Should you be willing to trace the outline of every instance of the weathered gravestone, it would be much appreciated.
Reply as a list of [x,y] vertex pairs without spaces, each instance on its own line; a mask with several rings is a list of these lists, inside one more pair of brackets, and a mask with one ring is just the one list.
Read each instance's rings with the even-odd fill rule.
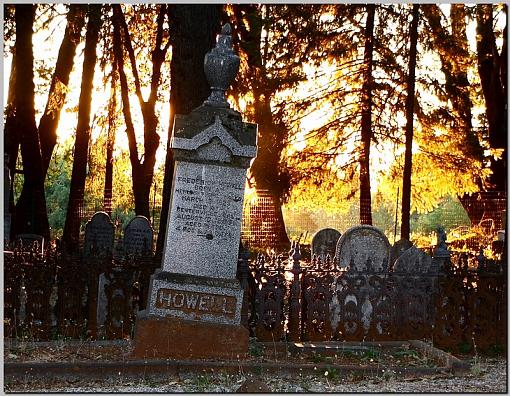
[[114,226],[106,212],[99,211],[95,213],[85,226],[84,249],[84,256],[87,257],[94,255],[107,255],[112,253],[114,241]]
[[113,252],[114,238],[114,226],[110,219],[109,215],[105,212],[100,211],[95,213],[85,225],[85,231],[83,256],[89,268],[88,273],[88,290],[90,298],[89,305],[89,318],[88,327],[92,335],[96,336],[97,327],[102,325],[104,321],[104,317],[107,305],[107,299],[104,291],[105,283],[104,274],[99,274],[100,270],[104,270],[102,261],[110,257]]
[[247,354],[248,332],[240,323],[243,293],[236,275],[246,172],[251,160],[256,154],[256,125],[242,122],[241,114],[231,109],[225,98],[225,92],[238,70],[239,58],[232,52],[230,26],[226,25],[219,36],[217,46],[205,56],[204,68],[212,90],[211,96],[199,107],[186,116],[176,115],[171,143],[171,147],[175,161],[171,200],[162,267],[151,276],[148,307],[139,313],[136,324],[134,357],[180,358],[237,357]]
[[335,255],[337,242],[341,236],[341,233],[334,229],[329,228],[325,228],[318,231],[314,236],[311,243],[311,251],[312,257],[315,255],[321,258],[322,263],[326,258],[328,254],[332,260]]
[[400,239],[399,241],[395,242],[390,251],[390,266],[393,266],[396,260],[407,250],[414,245],[409,240],[405,239]]
[[413,246],[411,246],[400,255],[396,260],[393,267],[393,273],[407,273],[415,275],[424,274],[429,273],[432,269],[432,257],[421,250]]
[[129,222],[124,231],[123,248],[126,255],[134,254],[137,255],[152,255],[153,237],[153,229],[148,219],[143,216],[136,216]]
[[373,226],[365,225],[359,225],[351,228],[344,233],[338,241],[336,248],[336,256],[339,266],[344,268],[349,267],[353,270],[358,271],[379,272],[388,268],[390,249],[390,245],[386,236],[379,230]]
[[370,300],[377,284],[372,284],[371,279],[375,276],[388,274],[388,267],[390,251],[390,245],[386,236],[375,227],[367,225],[359,225],[351,228],[344,233],[338,241],[336,249],[336,258],[339,267],[349,269],[345,274],[337,279],[335,283],[330,315],[333,328],[340,326],[340,331],[345,339],[363,339],[368,333],[371,324],[373,311],[381,301]]

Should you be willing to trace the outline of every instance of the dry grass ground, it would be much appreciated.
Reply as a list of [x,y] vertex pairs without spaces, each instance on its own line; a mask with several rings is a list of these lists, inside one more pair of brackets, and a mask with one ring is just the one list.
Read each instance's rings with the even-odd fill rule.
[[[325,356],[320,354],[289,356],[278,356],[258,350],[252,346],[250,360],[262,361],[297,362],[311,364],[330,363],[332,369],[305,375],[261,374],[257,377],[274,392],[369,393],[428,393],[432,392],[449,393],[506,393],[508,389],[507,384],[507,360],[503,357],[470,358],[471,368],[466,374],[459,376],[448,374],[436,375],[429,377],[403,378],[391,370],[387,370],[377,377],[368,378],[352,374],[343,375],[335,368],[340,364],[355,364],[360,366],[383,367],[433,367],[436,362],[432,358],[415,353],[412,349],[401,348],[393,349],[391,353],[379,353],[375,350],[365,350],[358,354],[349,353],[341,356]],[[206,392],[235,392],[251,374],[240,371],[235,375],[223,373],[207,374],[187,374],[154,378],[141,378],[136,380],[125,378],[121,375],[102,380],[79,379],[57,380],[50,378],[33,379],[28,377],[4,381],[4,392],[64,392],[81,393],[85,392],[152,393],[183,392],[187,393]],[[4,344],[4,362],[39,362],[114,361],[121,362],[129,359],[130,343],[120,343],[116,345],[101,344],[56,342],[50,344],[26,343]]]

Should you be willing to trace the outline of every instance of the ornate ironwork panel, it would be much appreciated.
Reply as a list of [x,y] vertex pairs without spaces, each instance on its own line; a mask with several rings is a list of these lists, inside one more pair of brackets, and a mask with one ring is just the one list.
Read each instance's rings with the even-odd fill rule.
[[338,324],[334,328],[334,337],[339,340],[352,341],[363,340],[365,332],[363,320],[363,307],[368,297],[366,291],[367,280],[365,276],[354,273],[342,273],[336,280],[335,288],[336,302],[338,309],[333,312],[333,324]]
[[55,262],[45,262],[42,257],[32,257],[32,263],[26,263],[24,267],[25,273],[24,279],[27,296],[26,309],[26,314],[24,324],[32,338],[36,339],[48,339],[52,323],[52,316],[51,318],[52,308],[50,302],[56,279],[56,271]]
[[109,280],[109,284],[105,285],[105,291],[108,302],[106,321],[106,335],[108,339],[122,339],[130,336],[135,313],[133,312],[132,303],[133,270],[120,266],[107,274]]
[[57,278],[58,286],[58,297],[57,306],[58,328],[59,334],[65,337],[76,338],[82,337],[86,326],[86,319],[87,315],[86,308],[87,298],[86,277],[83,273],[78,257],[68,257],[62,264],[59,269]]
[[4,255],[4,337],[14,337],[18,334],[19,322],[20,298],[22,280],[23,274],[20,257],[17,252],[11,251]]
[[277,341],[282,339],[285,334],[285,323],[284,304],[287,291],[286,279],[284,275],[282,259],[275,256],[271,257],[270,262],[266,264],[265,256],[259,256],[256,263],[255,278],[256,289],[255,296],[255,317],[254,321],[255,329],[254,333],[260,341]]
[[327,341],[331,339],[333,332],[330,315],[330,310],[333,292],[332,288],[334,277],[331,273],[319,271],[305,271],[302,275],[302,340],[307,341]]
[[396,313],[400,311],[397,309],[398,305],[396,297],[396,285],[393,278],[387,274],[373,275],[368,278],[368,283],[370,287],[369,292],[369,297],[372,310],[370,324],[367,335],[367,339],[377,341],[390,340],[395,338],[397,334],[397,330]]

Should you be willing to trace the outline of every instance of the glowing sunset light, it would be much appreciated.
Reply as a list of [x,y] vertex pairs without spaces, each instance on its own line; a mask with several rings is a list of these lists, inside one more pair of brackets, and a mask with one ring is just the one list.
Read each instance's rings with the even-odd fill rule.
[[[230,105],[242,114],[245,121],[258,123],[261,162],[253,161],[254,175],[248,196],[259,185],[268,190],[274,187],[280,203],[292,202],[292,195],[315,189],[309,196],[309,205],[323,205],[325,200],[352,201],[364,191],[363,203],[371,195],[373,201],[395,200],[397,190],[402,191],[407,116],[406,107],[410,25],[413,7],[407,4],[376,5],[372,51],[367,44],[369,5],[348,7],[338,5],[301,6],[260,4],[237,9],[235,4],[225,7],[232,25],[234,49],[240,56],[240,69],[228,93]],[[477,27],[476,5],[468,5],[464,21],[452,16],[455,6],[443,4],[429,8],[420,7],[415,84],[415,101],[412,150],[413,209],[428,210],[436,205],[441,195],[478,191],[491,171],[486,168],[495,162],[490,156],[471,157],[467,145],[469,128],[473,129],[473,153],[498,154],[502,149],[489,146],[487,135],[486,99],[482,93],[476,41]],[[144,164],[144,134],[144,124],[131,63],[136,62],[143,102],[149,98],[157,11],[165,6],[123,4],[119,7],[104,7],[95,69],[90,118],[91,134],[87,180],[95,178],[93,190],[100,190],[104,184],[102,172],[105,167],[106,139],[112,118],[115,132],[114,161],[118,174],[122,173],[126,208],[134,202],[131,189],[137,166]],[[67,23],[68,7],[59,3],[53,8],[40,4],[33,36],[36,123],[40,120],[46,104],[50,81]],[[54,163],[63,151],[73,152],[77,125],[87,20],[86,16],[58,126]],[[172,50],[170,46],[162,63],[160,85],[155,106],[158,140],[154,176],[158,184],[156,201],[161,197],[170,111],[170,57]],[[127,134],[130,126],[124,117],[120,83],[117,78],[115,116],[109,109],[112,96],[112,65],[119,53],[123,54],[133,132],[136,136],[138,163],[129,149]],[[459,68],[467,75],[465,100],[469,103],[470,120],[462,119],[462,104],[449,83]],[[506,15],[501,4],[492,7],[497,51],[501,50]],[[468,55],[453,52],[451,43],[441,42],[440,33],[449,39],[454,36],[455,24],[465,25],[467,42],[462,34],[462,48],[468,47]],[[4,52],[4,105],[7,98],[14,37],[4,33],[8,38]],[[115,11],[120,9],[129,33],[121,29],[121,46],[114,47],[113,32]],[[162,46],[177,41],[167,41],[174,27],[167,9],[164,16]],[[362,175],[370,173],[370,187],[362,189]],[[370,143],[369,161],[364,161],[364,145]],[[437,18],[441,32],[434,31],[432,19]],[[433,186],[435,177],[442,186]],[[183,95],[177,85],[175,95]],[[319,189],[328,185],[327,194]],[[131,40],[133,53],[126,43]]]

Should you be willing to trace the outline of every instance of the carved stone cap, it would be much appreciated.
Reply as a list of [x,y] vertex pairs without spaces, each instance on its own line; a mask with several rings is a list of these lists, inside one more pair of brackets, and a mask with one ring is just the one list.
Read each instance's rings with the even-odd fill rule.
[[244,123],[240,122],[237,126],[239,128],[227,128],[222,121],[220,114],[215,114],[213,121],[210,125],[203,127],[201,121],[198,126],[193,122],[193,118],[189,115],[185,116],[176,115],[173,134],[170,144],[175,160],[181,160],[190,162],[213,163],[236,167],[240,167],[245,168],[249,167],[250,161],[257,154],[256,139],[257,128],[255,124]]

